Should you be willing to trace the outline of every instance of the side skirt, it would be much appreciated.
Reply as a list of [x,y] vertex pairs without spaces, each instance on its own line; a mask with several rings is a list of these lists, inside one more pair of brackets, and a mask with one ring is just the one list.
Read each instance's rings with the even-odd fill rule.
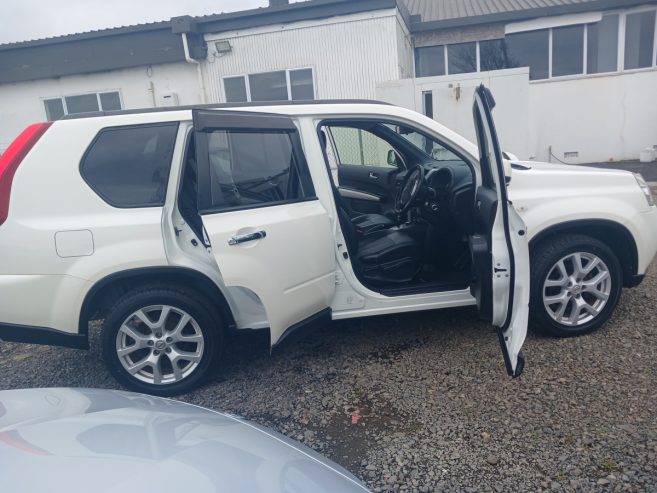
[[48,328],[11,324],[6,324],[0,323],[0,340],[12,342],[58,346],[80,349],[89,349],[88,339],[86,334],[78,334],[66,333]]

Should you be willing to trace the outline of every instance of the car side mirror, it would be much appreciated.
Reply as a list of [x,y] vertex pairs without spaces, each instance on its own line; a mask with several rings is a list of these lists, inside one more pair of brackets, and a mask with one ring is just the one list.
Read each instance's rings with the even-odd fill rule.
[[397,167],[399,166],[399,162],[398,155],[396,151],[392,149],[389,149],[387,155],[387,163],[388,165]]

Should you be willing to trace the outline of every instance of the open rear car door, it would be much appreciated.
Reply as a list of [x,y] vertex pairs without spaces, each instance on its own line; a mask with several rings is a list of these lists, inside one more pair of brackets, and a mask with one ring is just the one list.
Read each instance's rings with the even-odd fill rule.
[[289,332],[312,322],[330,320],[330,304],[335,288],[335,255],[333,250],[334,238],[328,213],[317,198],[302,146],[300,133],[292,119],[285,115],[219,110],[194,110],[193,114],[198,170],[198,195],[199,210],[211,249],[226,286],[249,290],[257,296],[265,309],[270,327],[271,345],[276,346]]
[[475,90],[473,113],[480,155],[481,181],[478,185],[475,198],[475,232],[470,238],[474,278],[471,291],[476,300],[481,317],[496,326],[508,374],[513,377],[520,376],[524,366],[524,359],[521,348],[526,336],[528,317],[529,289],[529,256],[526,226],[508,199],[502,154],[497,137],[491,113],[495,103],[490,90],[482,85]]

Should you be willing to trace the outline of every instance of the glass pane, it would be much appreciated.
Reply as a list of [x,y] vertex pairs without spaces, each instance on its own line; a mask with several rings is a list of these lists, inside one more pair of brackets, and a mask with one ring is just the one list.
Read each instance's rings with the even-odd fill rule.
[[444,51],[445,47],[441,45],[442,46],[436,46],[416,48],[415,53],[416,75],[418,77],[434,76],[445,75],[445,66]]
[[399,125],[383,124],[389,129],[393,131],[415,146],[415,147],[423,152],[430,158],[436,161],[464,162],[461,158],[445,147],[437,141],[421,132],[409,127]]
[[480,70],[483,71],[499,70],[513,67],[509,62],[509,57],[505,41],[502,39],[498,39],[494,40],[480,41]]
[[618,14],[604,16],[600,22],[593,24],[589,24],[587,30],[587,73],[597,73],[617,71],[618,38]]
[[107,111],[121,110],[121,103],[120,98],[118,92],[111,92],[107,93],[102,93],[99,95],[101,102],[102,110]]
[[[223,130],[217,130],[208,135],[209,151],[211,195],[213,206],[227,208],[256,206],[263,203],[287,201],[305,197],[297,172],[298,163],[289,133],[270,131],[248,132],[230,132]],[[313,191],[306,191],[311,196]]]
[[223,79],[227,102],[244,102],[248,101],[246,87],[245,79],[244,75],[239,77],[232,77]]
[[583,25],[562,27],[553,29],[552,52],[552,76],[559,76],[579,74],[583,73],[583,52],[584,30]]
[[68,114],[84,113],[98,111],[98,102],[96,94],[85,94],[87,95],[71,96],[65,98]]
[[63,117],[65,113],[64,112],[63,104],[62,99],[58,98],[56,99],[44,100],[44,103],[48,120],[51,121],[57,120]]
[[279,101],[288,100],[287,84],[285,71],[279,71],[277,72],[272,72],[259,74],[249,75],[249,81],[251,96],[251,101]]
[[390,150],[394,150],[390,144],[381,138],[365,130],[349,127],[330,127],[338,156],[339,164],[372,166],[381,167],[397,167],[388,163],[388,154]]
[[631,69],[649,67],[653,65],[652,56],[654,39],[655,23],[655,11],[649,11],[632,14],[628,14],[626,18],[625,51],[625,58],[624,65],[625,69]]
[[291,89],[292,100],[314,100],[313,74],[311,69],[303,69],[299,70],[293,70],[289,72]]
[[506,37],[506,44],[508,59],[510,67],[519,67],[528,66],[530,70],[530,80],[544,79],[548,78],[549,72],[548,68],[549,64],[549,30],[538,30],[533,31],[511,34]]
[[447,45],[448,55],[448,70],[449,74],[455,74],[475,72],[477,71],[476,55],[476,43],[474,42]]
[[101,131],[83,161],[81,171],[84,178],[94,191],[107,202],[116,207],[133,207],[162,206],[164,202],[169,173],[178,124],[165,124],[134,126],[125,128],[117,127]]

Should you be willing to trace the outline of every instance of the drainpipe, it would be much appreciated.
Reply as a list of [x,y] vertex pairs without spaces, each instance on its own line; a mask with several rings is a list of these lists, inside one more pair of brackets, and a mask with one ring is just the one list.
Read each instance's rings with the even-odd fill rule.
[[196,65],[197,69],[197,73],[198,81],[201,93],[201,100],[202,104],[206,104],[207,102],[206,90],[200,62],[190,57],[188,41],[186,32],[182,32],[182,38],[184,53],[186,62],[192,64]]

